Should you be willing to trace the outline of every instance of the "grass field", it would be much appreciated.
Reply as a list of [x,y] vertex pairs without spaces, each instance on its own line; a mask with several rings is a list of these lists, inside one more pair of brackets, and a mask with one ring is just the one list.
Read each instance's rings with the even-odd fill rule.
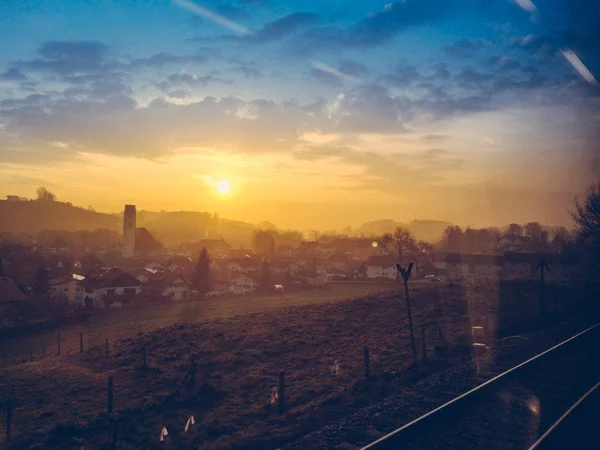
[[40,359],[43,345],[47,356],[55,355],[57,351],[57,334],[61,333],[61,352],[66,353],[79,351],[79,333],[84,332],[84,348],[103,345],[107,336],[110,341],[136,336],[138,332],[145,332],[177,323],[187,323],[217,318],[223,318],[285,307],[336,302],[394,288],[395,284],[381,283],[350,283],[346,284],[330,284],[319,288],[288,292],[281,296],[254,296],[211,299],[198,302],[174,303],[129,309],[100,311],[92,316],[89,323],[80,323],[49,330],[10,337],[1,337],[0,342],[0,367],[13,364],[17,364],[29,359],[33,351],[35,359]]
[[[241,309],[236,303],[208,306],[178,305],[179,311],[170,315],[165,308],[163,317],[146,316],[138,323],[133,315],[119,326],[130,328],[128,336],[111,345],[111,355],[107,360],[99,349],[7,367],[0,370],[3,399],[13,404],[14,448],[102,448],[110,441],[112,426],[106,414],[106,381],[111,374],[115,381],[115,417],[119,419],[119,439],[124,448],[210,448],[261,449],[276,448],[390,393],[394,385],[411,383],[420,372],[407,370],[411,362],[405,305],[399,292],[372,293],[357,299],[341,302],[342,293],[353,294],[375,286],[333,286],[318,299],[316,290],[308,297],[294,294],[292,299],[259,299],[254,306],[244,303],[244,315],[233,315]],[[537,286],[526,285],[484,286],[415,285],[411,287],[415,328],[434,323],[442,329],[452,358],[463,358],[470,353],[470,327],[488,322],[497,329],[520,321],[537,322]],[[269,400],[281,369],[286,372],[286,412],[280,415]],[[172,395],[189,368],[191,356],[198,360],[196,388],[184,387],[178,395]],[[370,346],[373,372],[378,381],[366,387],[363,380],[363,345]],[[572,302],[580,293],[564,288],[548,291],[548,296],[568,296]],[[197,422],[187,434],[183,432],[184,423],[192,413]],[[149,368],[142,368],[142,347],[147,345]],[[165,442],[159,443],[159,432],[164,425],[170,432]],[[114,315],[113,322],[117,323],[122,314],[135,314],[129,310]],[[277,308],[287,301],[302,305]],[[330,368],[337,360],[339,373],[332,372]],[[160,323],[178,324],[156,329]],[[194,322],[199,316],[207,320]],[[148,325],[147,331],[136,333]]]

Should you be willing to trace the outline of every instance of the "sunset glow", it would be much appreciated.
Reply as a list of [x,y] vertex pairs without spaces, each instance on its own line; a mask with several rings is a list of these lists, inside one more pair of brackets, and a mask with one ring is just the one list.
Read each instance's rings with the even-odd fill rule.
[[[0,183],[4,195],[32,196],[38,186],[45,186],[63,200],[113,214],[125,203],[135,201],[140,209],[217,211],[224,217],[251,222],[269,220],[283,228],[338,229],[388,217],[404,221],[427,217],[470,226],[496,226],[532,220],[564,225],[572,223],[567,208],[598,174],[598,88],[597,28],[590,26],[598,10],[565,0],[484,2],[456,0],[356,1],[290,1],[282,3],[208,0],[153,2],[143,9],[135,2],[68,2],[39,1],[34,8],[21,8],[21,2],[0,2],[1,27],[12,43],[0,52]],[[561,39],[560,29],[574,39]]]
[[218,193],[222,195],[226,195],[230,192],[231,188],[229,181],[225,180],[220,180],[216,185],[216,189]]

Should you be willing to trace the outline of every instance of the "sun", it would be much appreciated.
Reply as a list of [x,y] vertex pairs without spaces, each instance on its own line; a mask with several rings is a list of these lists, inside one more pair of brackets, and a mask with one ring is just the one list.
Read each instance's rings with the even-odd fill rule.
[[230,192],[231,188],[229,181],[225,180],[220,180],[216,185],[216,189],[219,194],[224,195],[228,194]]

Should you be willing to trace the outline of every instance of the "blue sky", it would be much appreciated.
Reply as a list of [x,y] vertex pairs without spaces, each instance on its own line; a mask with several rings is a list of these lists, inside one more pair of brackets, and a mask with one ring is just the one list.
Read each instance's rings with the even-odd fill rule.
[[[253,221],[268,219],[286,226],[338,228],[376,218],[437,218],[475,226],[531,220],[567,224],[569,202],[599,175],[600,99],[599,5],[593,0],[490,0],[310,1],[238,0],[88,1],[6,0],[0,3],[0,185],[7,194],[31,195],[42,183],[66,200],[108,211],[119,210],[124,202],[137,203],[141,208],[218,210],[223,215]],[[227,199],[215,194],[214,181],[228,178],[233,188]]]

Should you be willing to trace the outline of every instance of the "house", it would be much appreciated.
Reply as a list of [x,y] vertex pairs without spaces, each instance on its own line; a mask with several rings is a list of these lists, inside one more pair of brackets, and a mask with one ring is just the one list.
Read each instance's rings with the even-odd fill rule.
[[338,271],[346,271],[346,266],[350,258],[348,255],[336,253],[332,255],[328,258],[328,264],[330,269],[334,269]]
[[436,253],[432,255],[433,268],[438,272],[446,272],[447,268],[447,258],[448,254],[446,253]]
[[246,273],[258,271],[260,267],[260,261],[257,259],[249,257],[245,257],[247,258],[242,258],[231,260],[226,264],[227,270],[242,273]]
[[326,284],[329,280],[330,277],[325,273],[323,274],[317,274],[311,273],[313,274],[307,275],[302,277],[304,282],[305,283],[309,285],[316,286],[322,286]]
[[364,279],[366,276],[366,269],[363,261],[358,261],[352,260],[347,263],[346,268],[346,272],[348,276],[352,279]]
[[61,302],[65,302],[71,305],[75,305],[84,306],[82,293],[84,292],[80,282],[84,280],[85,276],[73,273],[50,280],[52,298]]
[[254,282],[251,278],[244,274],[232,279],[229,284],[229,291],[234,294],[247,294],[256,291],[258,284]]
[[87,274],[85,280],[79,282],[83,288],[84,303],[86,307],[102,308],[114,305],[121,305],[126,302],[130,302],[135,295],[141,292],[142,288],[142,283],[137,279],[131,275],[117,268],[113,268],[105,272]]
[[390,255],[371,255],[365,263],[366,275],[366,279],[377,280],[381,279],[394,280],[398,278],[398,272],[395,259]]
[[154,278],[150,279],[143,288],[143,293],[152,296],[168,297],[173,300],[186,300],[192,298],[192,290],[189,282],[181,276],[175,273],[161,273]]
[[4,328],[13,327],[24,321],[24,307],[27,303],[28,299],[26,295],[10,280],[5,278],[0,278],[0,329]]
[[127,272],[142,283],[146,284],[155,274],[159,272],[159,271],[154,270],[143,267],[142,268],[138,268],[131,270]]

